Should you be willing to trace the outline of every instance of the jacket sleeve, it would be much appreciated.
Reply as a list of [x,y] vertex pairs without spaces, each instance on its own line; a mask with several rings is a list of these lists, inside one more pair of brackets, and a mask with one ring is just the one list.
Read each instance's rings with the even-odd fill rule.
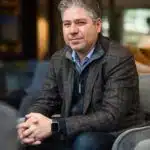
[[107,67],[107,76],[102,104],[100,103],[101,107],[96,112],[90,113],[86,115],[76,116],[72,116],[65,119],[66,123],[67,136],[68,135],[69,136],[73,135],[77,133],[90,131],[109,132],[116,130],[116,126],[121,118],[125,116],[131,109],[130,107],[132,102],[137,100],[138,101],[138,89],[138,77],[135,65],[134,59],[131,55],[121,58],[121,57],[112,62],[107,62],[111,67],[111,69]]
[[61,99],[59,94],[58,87],[56,81],[56,77],[53,63],[53,61],[54,63],[53,58],[52,58],[49,63],[48,74],[46,77],[45,81],[43,85],[43,87],[38,95],[40,95],[36,100],[35,104],[30,108],[28,112],[37,112],[47,116],[50,116],[57,112],[59,110],[60,110],[61,103]]

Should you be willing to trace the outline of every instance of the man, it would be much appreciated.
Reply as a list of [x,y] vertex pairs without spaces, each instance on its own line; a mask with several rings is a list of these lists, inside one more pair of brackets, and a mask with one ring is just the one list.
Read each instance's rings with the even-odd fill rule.
[[[97,2],[93,0],[61,0],[59,7],[61,13],[63,28],[63,33],[66,44],[64,48],[53,55],[50,61],[49,72],[40,96],[37,103],[28,111],[32,113],[26,114],[26,121],[18,126],[18,133],[21,140],[24,144],[35,145],[40,144],[48,140],[48,144],[54,142],[49,149],[53,149],[62,142],[60,149],[68,147],[75,150],[110,150],[115,138],[115,133],[138,124],[142,121],[139,105],[138,77],[134,61],[134,59],[128,50],[114,43],[101,35],[101,20],[99,17],[99,6]],[[58,113],[62,114],[60,118],[52,118],[52,115]]]

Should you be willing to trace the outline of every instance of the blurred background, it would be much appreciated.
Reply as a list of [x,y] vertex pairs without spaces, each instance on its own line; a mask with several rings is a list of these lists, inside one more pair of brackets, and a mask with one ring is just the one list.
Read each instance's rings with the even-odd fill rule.
[[[57,10],[57,6],[60,0],[0,0],[0,96],[1,100],[9,101],[13,96],[11,92],[23,90],[29,87],[34,81],[38,84],[37,80],[33,81],[37,67],[44,62],[48,62],[48,58],[56,51],[63,47],[64,43],[62,36],[61,29],[61,22],[59,13]],[[120,43],[129,48],[134,55],[138,71],[140,73],[150,74],[150,1],[146,0],[103,0],[99,1],[102,11],[102,20],[103,24],[102,29],[103,35],[110,37],[110,39],[114,40]]]

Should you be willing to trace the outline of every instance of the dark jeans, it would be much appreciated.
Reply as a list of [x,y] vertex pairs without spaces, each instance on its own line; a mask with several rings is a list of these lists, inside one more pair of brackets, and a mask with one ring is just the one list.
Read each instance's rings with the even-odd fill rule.
[[64,141],[53,139],[51,139],[51,142],[48,140],[44,143],[39,146],[34,146],[29,147],[26,149],[24,150],[111,150],[112,145],[115,139],[116,138],[112,135],[107,133],[95,132],[86,132],[88,133],[83,133],[75,137],[75,138]]

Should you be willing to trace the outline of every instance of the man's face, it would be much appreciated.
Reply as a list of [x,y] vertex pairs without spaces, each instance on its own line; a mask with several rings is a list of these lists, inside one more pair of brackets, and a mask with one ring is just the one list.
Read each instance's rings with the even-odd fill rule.
[[93,45],[94,45],[97,40],[98,36],[98,34],[101,30],[101,23],[100,19],[93,21],[91,17],[89,16],[87,11],[83,8],[73,7],[66,9],[64,13],[62,18],[63,24],[63,33],[64,39],[67,45],[68,45],[77,52],[84,53],[88,52]]

